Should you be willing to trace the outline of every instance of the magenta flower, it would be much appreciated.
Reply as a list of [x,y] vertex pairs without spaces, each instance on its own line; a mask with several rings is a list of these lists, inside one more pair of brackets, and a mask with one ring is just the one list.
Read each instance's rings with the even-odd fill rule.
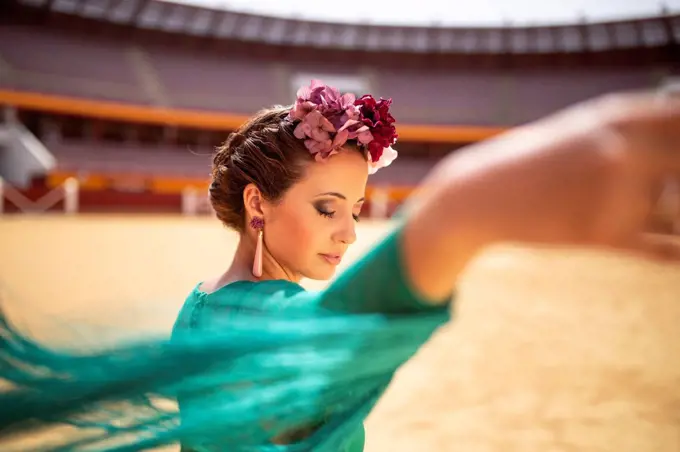
[[396,130],[393,124],[396,121],[389,111],[389,106],[393,103],[391,99],[376,101],[371,95],[365,95],[358,99],[355,103],[359,108],[363,124],[368,127],[372,136],[372,140],[368,144],[368,148],[372,163],[378,162],[382,154],[384,149],[388,148],[393,145],[398,137]]
[[369,171],[374,172],[379,168],[389,165],[398,154],[390,147],[396,142],[397,134],[393,124],[395,120],[389,112],[389,107],[392,101],[383,99],[376,101],[371,95],[366,95],[357,100],[353,93],[342,94],[335,88],[324,84],[318,80],[312,80],[310,85],[302,87],[297,91],[297,99],[288,116],[290,120],[300,120],[294,131],[296,138],[303,139],[306,147],[317,161],[322,161],[334,154],[349,140],[356,140],[358,145],[366,148],[369,161]]

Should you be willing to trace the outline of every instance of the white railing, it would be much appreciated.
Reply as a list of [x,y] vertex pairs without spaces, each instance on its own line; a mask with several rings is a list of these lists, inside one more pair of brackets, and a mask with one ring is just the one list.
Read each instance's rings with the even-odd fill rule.
[[182,214],[188,216],[196,216],[202,214],[215,214],[209,199],[209,195],[207,192],[199,190],[191,186],[187,186],[182,191],[181,198]]
[[370,211],[369,215],[371,219],[386,219],[388,216],[389,204],[390,202],[389,191],[387,188],[382,187],[374,189],[369,199],[370,203]]
[[5,203],[9,202],[18,208],[21,213],[44,213],[61,201],[63,200],[63,208],[65,213],[70,214],[74,214],[78,212],[79,206],[79,182],[74,178],[66,179],[63,184],[53,189],[37,200],[30,199],[0,177],[0,215],[4,214],[4,209]]
[[28,187],[33,177],[46,174],[56,166],[56,159],[43,143],[20,122],[15,121],[7,124],[0,124],[0,140],[4,149],[1,157],[2,174],[6,181],[20,187]]

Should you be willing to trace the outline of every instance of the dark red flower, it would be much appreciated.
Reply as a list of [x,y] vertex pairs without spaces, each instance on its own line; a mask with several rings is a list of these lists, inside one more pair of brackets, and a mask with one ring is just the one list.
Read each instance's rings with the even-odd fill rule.
[[395,118],[389,113],[389,107],[393,100],[380,98],[378,102],[370,95],[365,95],[356,100],[354,104],[358,107],[363,124],[368,127],[373,139],[367,146],[373,162],[377,162],[380,158],[384,149],[390,147],[396,142],[398,135],[394,126]]

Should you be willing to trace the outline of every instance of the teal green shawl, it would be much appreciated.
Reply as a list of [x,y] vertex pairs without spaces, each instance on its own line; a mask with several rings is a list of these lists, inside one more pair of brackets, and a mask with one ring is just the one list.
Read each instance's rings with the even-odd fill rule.
[[[194,451],[298,451],[337,452],[360,426],[400,366],[409,359],[437,328],[449,319],[449,305],[429,305],[412,291],[402,270],[398,232],[391,234],[321,292],[306,292],[297,285],[283,282],[256,283],[258,288],[271,288],[266,297],[249,299],[260,308],[256,311],[245,309],[232,316],[233,297],[216,298],[189,308],[187,322],[209,322],[209,328],[190,328],[190,334],[179,327],[172,338],[153,338],[118,344],[107,349],[78,353],[50,349],[22,335],[0,311],[0,377],[7,383],[0,394],[0,435],[34,434],[48,427],[71,425],[70,433],[44,445],[40,450],[67,451],[137,451],[176,443],[189,444]],[[321,424],[319,430],[296,444],[281,446],[271,444],[272,438],[306,425]],[[200,311],[203,321],[194,317]],[[181,414],[176,400],[181,399]]]

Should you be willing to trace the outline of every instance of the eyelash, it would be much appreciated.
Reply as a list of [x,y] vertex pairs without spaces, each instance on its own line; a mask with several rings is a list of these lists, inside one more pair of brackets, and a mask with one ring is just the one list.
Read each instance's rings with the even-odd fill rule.
[[[322,216],[328,218],[333,218],[335,213],[336,212],[327,212],[317,208],[318,213]],[[359,216],[354,214],[352,215],[355,221],[355,222],[359,222]]]

